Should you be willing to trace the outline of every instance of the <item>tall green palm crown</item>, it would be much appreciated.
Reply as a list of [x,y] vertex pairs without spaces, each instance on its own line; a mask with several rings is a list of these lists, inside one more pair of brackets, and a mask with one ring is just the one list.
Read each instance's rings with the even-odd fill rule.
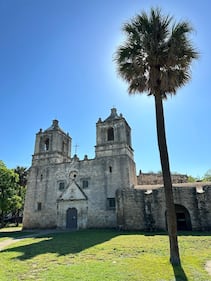
[[193,30],[188,22],[172,23],[173,18],[169,16],[162,16],[160,9],[156,9],[152,9],[149,16],[144,12],[132,19],[130,23],[126,23],[123,27],[123,31],[126,33],[127,37],[125,44],[119,47],[116,53],[115,59],[117,63],[120,76],[129,83],[129,94],[146,92],[150,95],[161,95],[162,98],[166,98],[167,94],[175,94],[177,89],[187,83],[190,78],[190,64],[192,60],[198,57],[198,53],[194,49],[187,35]]

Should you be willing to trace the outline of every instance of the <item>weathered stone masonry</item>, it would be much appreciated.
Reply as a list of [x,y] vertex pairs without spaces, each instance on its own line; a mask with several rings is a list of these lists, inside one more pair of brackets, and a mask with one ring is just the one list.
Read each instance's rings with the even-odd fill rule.
[[[110,115],[103,121],[100,117],[96,125],[96,135],[95,158],[90,160],[86,154],[81,161],[76,155],[71,156],[71,137],[60,128],[58,121],[54,120],[51,126],[46,131],[41,129],[36,135],[35,148],[29,175],[24,209],[23,228],[61,228],[80,229],[94,227],[116,227],[126,229],[133,229],[150,231],[166,229],[166,214],[164,194],[161,175],[152,173],[146,174],[140,173],[137,178],[131,139],[131,129],[123,115],[118,115],[116,109],[112,108]],[[174,197],[179,229],[194,230],[206,230],[211,229],[211,183],[186,183],[187,175],[175,175],[172,177],[174,184]]]
[[116,109],[112,108],[110,116],[103,121],[100,118],[96,124],[96,129],[97,133],[94,159],[89,159],[86,155],[82,161],[75,155],[71,157],[71,140],[70,136],[62,131],[58,124],[58,120],[54,120],[52,126],[45,131],[41,130],[36,135],[35,149],[31,166],[25,203],[23,223],[24,228],[35,228],[66,227],[70,228],[105,227],[116,227],[116,210],[115,193],[118,188],[131,188],[135,185],[137,180],[131,140],[131,129],[123,116],[117,114]]
[[[116,199],[117,197],[117,224],[120,229],[134,229],[146,231],[162,230],[166,230],[166,216],[165,199],[164,188],[161,186],[138,186],[134,189],[121,189],[117,190]],[[187,183],[185,184],[175,184],[173,188],[175,206],[177,215],[178,227],[179,230],[211,230],[211,183],[197,183],[191,184]]]

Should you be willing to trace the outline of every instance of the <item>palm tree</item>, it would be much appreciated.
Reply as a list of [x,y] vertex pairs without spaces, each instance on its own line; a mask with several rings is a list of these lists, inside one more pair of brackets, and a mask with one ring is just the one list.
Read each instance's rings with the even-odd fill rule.
[[172,23],[173,18],[162,14],[159,8],[153,9],[152,7],[149,16],[144,12],[134,17],[130,22],[123,25],[123,30],[127,37],[123,45],[119,46],[115,54],[115,60],[117,64],[119,74],[129,85],[128,89],[129,94],[144,93],[154,96],[155,101],[156,119],[157,135],[165,193],[168,231],[170,246],[170,262],[174,265],[180,265],[180,260],[177,233],[176,215],[175,211],[168,153],[166,140],[164,115],[163,106],[163,101],[167,96],[176,94],[176,90],[187,83],[190,78],[190,65],[193,59],[198,58],[198,53],[193,47],[188,37],[192,30],[191,26],[188,22]]

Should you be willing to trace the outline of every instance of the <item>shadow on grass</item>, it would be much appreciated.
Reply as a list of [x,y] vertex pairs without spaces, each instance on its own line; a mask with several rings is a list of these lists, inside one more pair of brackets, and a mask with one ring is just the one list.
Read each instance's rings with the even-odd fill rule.
[[1,229],[0,234],[0,238],[4,238],[5,237],[10,238],[14,238],[14,239],[25,236],[31,234],[35,233],[33,232],[23,231],[19,230],[15,231],[2,231]]
[[[180,236],[211,236],[211,231],[179,231],[177,235]],[[168,233],[166,231],[162,231],[158,232],[157,231],[153,232],[137,232],[138,235],[138,233],[146,236],[152,236],[161,235],[168,236]]]
[[188,279],[181,265],[174,266],[172,265],[175,277],[175,280],[178,281],[188,281]]
[[[101,243],[108,241],[113,238],[120,235],[120,233],[114,230],[83,230],[85,231],[70,232],[66,232],[52,233],[44,235],[34,237],[34,242],[28,245],[18,246],[6,249],[0,252],[19,252],[20,256],[16,257],[16,259],[25,260],[30,259],[38,255],[49,253],[55,253],[60,256],[70,254],[75,254],[80,252],[86,249]],[[40,238],[46,238],[46,240],[37,240]]]
[[[17,258],[21,260],[25,260],[30,259],[38,255],[49,253],[55,253],[60,256],[71,254],[75,254],[94,246],[110,240],[115,237],[122,235],[129,235],[133,234],[149,236],[162,235],[167,235],[167,233],[163,232],[152,233],[128,231],[120,231],[108,229],[90,229],[88,230],[84,230],[73,232],[59,232],[43,234],[39,236],[36,233],[33,239],[33,235],[32,233],[33,242],[28,245],[18,246],[14,246],[0,252],[18,252],[21,254]],[[186,281],[187,279],[184,271],[181,266],[173,266],[176,281]],[[211,235],[211,232],[202,233],[196,232],[184,232],[177,235],[188,235],[197,236],[201,235],[205,236]],[[20,234],[25,234],[25,232],[13,232],[13,234],[8,232],[7,235],[12,237],[19,240]],[[38,238],[47,238],[42,240]],[[27,238],[27,236],[24,237]]]
[[211,236],[211,231],[179,231],[178,234],[178,236]]
[[23,235],[21,231],[4,231],[0,232],[0,238],[8,237],[11,238],[15,238]]

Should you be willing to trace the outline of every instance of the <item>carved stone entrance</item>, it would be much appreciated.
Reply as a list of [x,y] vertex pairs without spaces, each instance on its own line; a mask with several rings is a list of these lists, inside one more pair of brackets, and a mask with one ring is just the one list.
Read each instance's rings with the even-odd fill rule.
[[77,209],[75,208],[68,208],[68,210],[66,212],[66,228],[74,230],[75,229],[77,229]]

